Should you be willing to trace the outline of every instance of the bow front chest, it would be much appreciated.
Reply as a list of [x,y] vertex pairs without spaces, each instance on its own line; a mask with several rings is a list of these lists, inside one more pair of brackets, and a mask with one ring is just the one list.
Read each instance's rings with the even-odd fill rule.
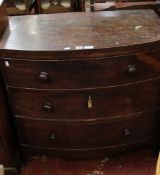
[[159,113],[160,97],[160,20],[157,14],[152,10],[135,10],[129,11],[124,11],[104,12],[86,13],[88,12],[17,17],[11,17],[9,21],[10,27],[6,31],[1,39],[0,45],[1,51],[1,66],[7,94],[15,124],[21,149],[24,155],[45,154],[72,157],[88,157],[109,154],[113,153],[151,142],[156,138],[156,126]]

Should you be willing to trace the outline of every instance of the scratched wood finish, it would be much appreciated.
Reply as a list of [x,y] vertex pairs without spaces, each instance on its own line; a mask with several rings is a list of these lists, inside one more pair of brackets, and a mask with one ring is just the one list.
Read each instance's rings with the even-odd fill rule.
[[[82,91],[82,90],[77,91],[71,90],[73,91],[45,91],[13,89],[9,89],[10,98],[13,104],[13,110],[16,117],[20,117],[39,119],[48,119],[58,121],[79,121],[96,120],[116,118],[120,118],[120,115],[125,115],[147,110],[159,107],[160,95],[159,88],[160,90],[160,78],[132,85],[128,85],[119,87],[99,89],[89,90]],[[92,103],[92,108],[88,108],[88,102],[90,96]]]
[[[64,51],[64,48],[69,47],[73,50],[76,50],[76,46],[92,46],[96,49],[100,49],[104,48],[106,52],[110,48],[118,48],[132,46],[147,43],[151,44],[152,42],[159,41],[160,37],[160,23],[159,18],[153,10],[140,10],[138,11],[134,10],[132,11],[122,11],[106,12],[88,13],[84,12],[80,13],[55,14],[47,15],[30,16],[22,17],[11,17],[10,22],[11,30],[5,33],[5,34],[1,41],[1,48],[3,49],[23,51]],[[140,28],[136,28],[137,26],[141,26]],[[47,27],[43,27],[46,25],[47,23]]]
[[3,2],[3,0],[0,0],[0,38],[1,36],[7,27],[8,25],[8,20],[7,16]]
[[[160,51],[156,51],[158,52],[141,53],[134,55],[106,58],[100,58],[91,60],[67,61],[35,61],[21,60],[4,59],[3,63],[5,72],[6,79],[8,86],[13,86],[44,89],[73,89],[99,87],[103,87],[131,83],[136,81],[140,81],[158,76],[160,72],[160,67],[159,65],[160,61],[159,57]],[[40,79],[40,75],[44,72],[47,74],[45,79]]]

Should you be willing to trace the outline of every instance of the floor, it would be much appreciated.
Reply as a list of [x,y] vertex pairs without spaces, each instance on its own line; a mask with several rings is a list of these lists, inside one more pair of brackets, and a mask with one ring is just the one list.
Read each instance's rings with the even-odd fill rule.
[[29,161],[27,165],[22,168],[22,175],[75,175],[155,175],[156,161],[157,158],[153,156],[152,152],[150,147],[143,147],[141,148],[136,149],[111,157],[106,157],[99,159],[80,160],[78,159],[51,159],[44,156],[33,158]]

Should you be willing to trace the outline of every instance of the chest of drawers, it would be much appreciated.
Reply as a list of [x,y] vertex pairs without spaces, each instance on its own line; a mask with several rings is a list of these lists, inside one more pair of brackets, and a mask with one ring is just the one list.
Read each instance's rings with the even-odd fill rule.
[[101,12],[91,13],[59,14],[39,16],[23,17],[11,17],[10,22],[11,29],[9,33],[6,31],[1,41],[1,67],[8,97],[18,136],[22,152],[25,156],[29,156],[37,154],[43,154],[73,157],[88,157],[109,154],[125,150],[140,145],[146,144],[156,139],[157,122],[159,113],[160,89],[160,24],[159,17],[151,10]]

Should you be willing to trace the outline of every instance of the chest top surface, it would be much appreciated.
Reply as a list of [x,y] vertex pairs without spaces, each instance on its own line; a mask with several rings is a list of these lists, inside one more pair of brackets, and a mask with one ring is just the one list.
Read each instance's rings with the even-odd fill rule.
[[10,29],[7,30],[1,40],[0,45],[0,49],[30,51],[58,51],[83,49],[92,49],[113,48],[137,45],[147,43],[152,43],[160,40],[160,20],[156,13],[152,10],[136,10],[128,11],[130,10],[123,11],[101,12],[89,13],[91,12],[71,13],[54,14],[46,15],[38,15],[11,17],[9,21],[10,25]]

